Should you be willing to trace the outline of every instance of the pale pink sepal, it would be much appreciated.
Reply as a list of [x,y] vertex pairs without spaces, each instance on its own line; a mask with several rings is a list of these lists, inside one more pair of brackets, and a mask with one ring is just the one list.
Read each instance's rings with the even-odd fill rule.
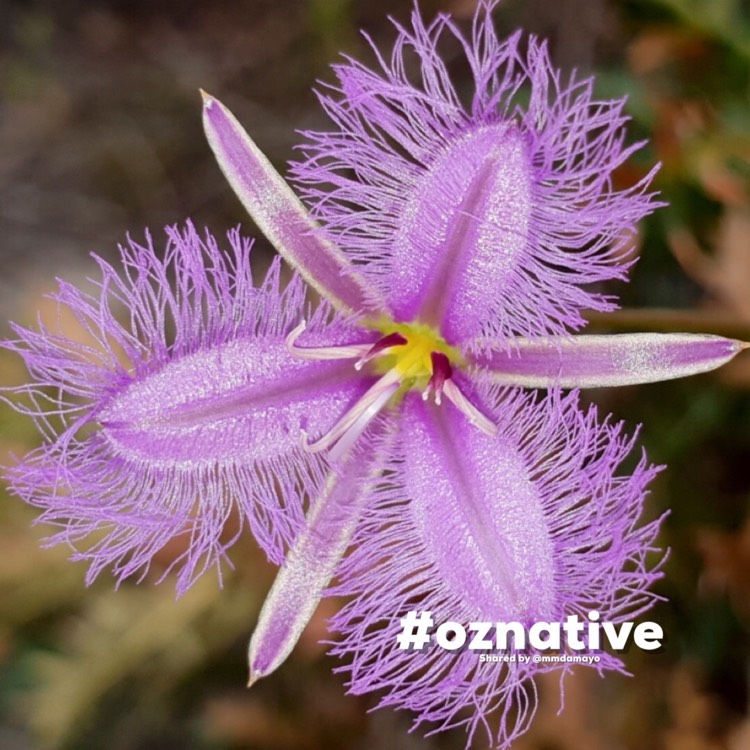
[[377,307],[377,295],[366,288],[361,277],[337,248],[322,237],[319,229],[295,194],[227,108],[214,98],[204,93],[203,122],[208,141],[226,178],[258,227],[287,262],[298,271],[310,285],[337,308],[345,307],[356,313]]
[[[250,642],[248,652],[250,684],[274,671],[286,660],[313,614],[325,590],[328,586],[349,544],[358,522],[361,510],[369,495],[368,484],[380,469],[383,456],[382,443],[377,437],[376,449],[369,443],[367,452],[351,449],[332,472],[322,495],[314,501],[303,528],[280,569],[260,613],[259,620]],[[380,432],[379,426],[373,426],[373,436]]]
[[677,333],[673,334],[636,333],[609,335],[586,335],[570,337],[558,337],[536,340],[516,339],[509,350],[501,349],[475,356],[473,362],[481,367],[480,373],[497,383],[535,388],[561,387],[568,388],[608,387],[654,382],[687,376],[712,370],[726,363],[748,345],[738,341],[712,335]]

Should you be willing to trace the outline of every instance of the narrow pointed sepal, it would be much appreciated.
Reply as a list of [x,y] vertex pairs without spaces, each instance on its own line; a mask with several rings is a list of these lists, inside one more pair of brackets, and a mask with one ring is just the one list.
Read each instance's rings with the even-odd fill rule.
[[384,459],[384,446],[390,440],[382,420],[371,426],[361,441],[342,458],[332,471],[322,494],[312,504],[305,527],[298,536],[279,572],[261,611],[258,623],[248,648],[249,685],[277,669],[288,657],[313,614],[349,545],[372,481],[379,475]]
[[228,109],[217,100],[203,92],[204,104],[204,127],[210,145],[226,178],[256,224],[285,260],[300,273],[310,285],[337,308],[345,308],[357,312],[373,307],[372,294],[367,292],[361,279],[347,260],[330,242],[326,241],[300,201]]
[[531,340],[517,339],[510,349],[499,349],[473,356],[474,363],[479,366],[478,375],[499,384],[536,388],[561,387],[572,388],[610,387],[662,381],[710,371],[726,363],[748,346],[742,342],[713,335],[678,333],[671,334],[636,333],[609,335],[588,335]]

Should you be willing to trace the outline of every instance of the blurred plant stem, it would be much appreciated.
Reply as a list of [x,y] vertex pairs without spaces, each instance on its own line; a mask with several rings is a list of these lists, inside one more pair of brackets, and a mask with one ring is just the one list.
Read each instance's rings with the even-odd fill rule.
[[593,328],[618,332],[629,331],[638,331],[708,333],[746,341],[750,340],[750,322],[744,321],[724,311],[714,313],[707,311],[688,309],[682,310],[662,308],[640,308],[636,309],[623,309],[607,313],[590,312],[585,316]]

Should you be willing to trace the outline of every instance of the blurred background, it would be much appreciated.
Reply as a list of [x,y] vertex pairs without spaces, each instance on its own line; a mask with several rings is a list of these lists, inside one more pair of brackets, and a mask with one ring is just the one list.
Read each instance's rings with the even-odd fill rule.
[[[31,325],[37,310],[48,316],[55,275],[74,281],[94,272],[89,252],[113,257],[118,241],[189,217],[220,235],[240,222],[248,234],[256,234],[219,172],[201,134],[199,86],[226,102],[281,171],[293,152],[297,129],[327,126],[311,90],[340,51],[372,60],[358,29],[365,29],[383,50],[395,37],[386,15],[407,21],[411,2],[354,0],[89,0],[0,0],[0,336],[9,336],[8,319]],[[87,590],[82,565],[66,563],[67,550],[39,548],[44,529],[32,526],[34,511],[4,494],[0,506],[0,749],[5,750],[67,749],[162,750],[464,748],[461,731],[427,739],[408,733],[409,715],[386,710],[368,714],[375,699],[346,697],[344,682],[318,642],[337,603],[326,600],[286,666],[248,691],[244,688],[246,643],[274,573],[249,540],[236,547],[221,590],[209,574],[177,602],[172,582],[115,585],[105,574]],[[626,310],[591,323],[600,331],[703,331],[750,339],[750,1],[741,0],[506,0],[496,14],[498,28],[507,33],[518,27],[549,37],[554,61],[563,68],[595,73],[601,97],[628,95],[632,139],[648,138],[651,144],[617,176],[624,186],[637,180],[657,160],[664,164],[656,185],[669,205],[643,225],[633,283],[616,287]],[[651,613],[668,634],[666,648],[657,655],[633,651],[626,657],[633,677],[576,672],[566,682],[565,712],[560,716],[558,679],[541,682],[541,707],[531,731],[513,746],[525,750],[618,748],[708,750],[750,748],[748,706],[750,585],[750,361],[741,357],[730,368],[688,380],[591,394],[591,398],[633,427],[644,422],[641,438],[652,460],[669,467],[652,486],[648,513],[653,517],[671,509],[661,540],[672,551],[658,590],[667,600]],[[37,436],[32,425],[0,404],[0,461],[34,447]],[[473,0],[422,0],[424,14],[449,10],[465,22],[473,12]],[[0,384],[22,383],[21,365],[0,351]],[[166,553],[153,577],[170,563]]]

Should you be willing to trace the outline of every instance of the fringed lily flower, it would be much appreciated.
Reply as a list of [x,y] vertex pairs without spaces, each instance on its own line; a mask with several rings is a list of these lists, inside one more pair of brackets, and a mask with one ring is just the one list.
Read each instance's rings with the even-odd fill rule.
[[[620,425],[579,407],[577,393],[559,389],[649,382],[709,370],[731,359],[743,344],[703,334],[575,336],[585,310],[611,310],[615,304],[595,284],[627,276],[627,251],[637,222],[657,206],[649,187],[653,172],[631,188],[616,189],[613,173],[639,146],[625,146],[623,101],[597,101],[591,80],[565,79],[551,66],[545,45],[535,39],[498,41],[489,17],[494,2],[483,2],[467,40],[445,16],[427,27],[415,12],[410,30],[401,29],[392,58],[373,72],[350,60],[335,69],[340,83],[321,99],[336,127],[331,132],[306,134],[305,160],[292,169],[310,214],[222,104],[206,94],[204,116],[207,135],[224,173],[257,224],[296,273],[282,290],[277,262],[260,285],[251,280],[248,243],[232,233],[228,255],[192,228],[169,230],[166,257],[160,259],[150,243],[123,248],[121,271],[99,261],[103,277],[90,295],[62,283],[57,300],[73,312],[93,341],[84,345],[51,330],[16,329],[18,339],[5,345],[24,357],[35,382],[21,389],[48,442],[9,473],[14,492],[45,510],[42,519],[61,528],[51,541],[71,544],[90,565],[90,579],[108,566],[121,578],[145,572],[153,555],[173,537],[183,537],[186,553],[174,563],[180,593],[205,569],[223,559],[237,534],[248,526],[270,558],[282,564],[249,646],[251,681],[268,674],[284,662],[332,579],[350,600],[333,622],[337,654],[347,657],[351,692],[383,691],[381,703],[410,709],[432,728],[460,726],[502,748],[527,726],[536,702],[529,680],[544,666],[486,664],[471,651],[399,650],[399,620],[416,607],[431,611],[437,621],[556,621],[594,609],[613,624],[642,613],[654,599],[647,589],[659,572],[648,565],[659,523],[637,525],[653,469],[643,457],[629,473],[620,467],[634,445]],[[475,82],[473,97],[463,104],[436,49],[444,33],[461,43]],[[304,302],[305,282],[324,300],[316,305]],[[620,660],[604,655],[598,669],[620,669]],[[115,318],[119,305],[129,312],[125,324]]]

